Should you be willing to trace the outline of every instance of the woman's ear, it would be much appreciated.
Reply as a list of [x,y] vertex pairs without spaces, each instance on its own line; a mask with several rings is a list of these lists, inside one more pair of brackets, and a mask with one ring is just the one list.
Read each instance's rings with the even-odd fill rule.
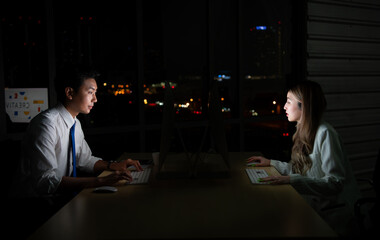
[[299,109],[302,109],[302,103],[300,102],[298,102],[298,105]]
[[65,90],[66,99],[71,100],[72,100],[74,93],[74,89],[70,87],[66,87]]

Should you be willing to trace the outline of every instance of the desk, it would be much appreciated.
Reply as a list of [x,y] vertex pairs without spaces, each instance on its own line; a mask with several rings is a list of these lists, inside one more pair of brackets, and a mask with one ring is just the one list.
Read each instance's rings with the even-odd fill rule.
[[[148,185],[131,185],[118,187],[118,192],[105,194],[93,193],[91,189],[86,189],[81,192],[34,233],[30,239],[136,239],[231,238],[231,239],[261,237],[332,237],[336,236],[332,230],[290,185],[255,185],[251,184],[245,172],[245,159],[252,155],[248,153],[230,153],[230,160],[232,164],[231,177],[227,179],[193,179],[159,180],[155,179]],[[270,175],[279,175],[277,171],[271,167],[266,168]]]

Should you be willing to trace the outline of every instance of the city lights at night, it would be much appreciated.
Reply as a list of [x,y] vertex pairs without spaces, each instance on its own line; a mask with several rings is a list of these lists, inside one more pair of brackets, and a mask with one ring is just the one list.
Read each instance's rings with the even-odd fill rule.
[[[13,2],[15,14],[1,17],[4,49],[5,77],[5,87],[48,87],[53,79],[52,74],[48,74],[51,67],[58,68],[67,64],[94,65],[101,74],[96,95],[98,100],[91,112],[82,123],[84,128],[120,126],[160,124],[165,104],[166,83],[168,82],[174,98],[174,107],[176,119],[182,123],[202,121],[208,118],[209,93],[212,83],[218,86],[221,116],[227,121],[238,123],[240,118],[254,122],[245,127],[268,127],[267,123],[260,118],[272,117],[277,123],[269,128],[281,128],[283,112],[281,95],[285,81],[286,70],[284,66],[289,59],[287,43],[289,18],[285,13],[268,18],[264,16],[254,2],[244,2],[241,14],[241,27],[231,24],[236,20],[234,15],[224,15],[232,10],[221,2],[212,3],[221,7],[220,11],[209,13],[205,5],[199,3],[187,3],[188,10],[183,15],[174,10],[179,3],[167,5],[164,1],[152,1],[147,5],[143,4],[141,19],[137,18],[136,7],[115,9],[114,5],[95,3],[88,4],[78,3],[75,9],[54,0],[49,7],[55,10],[53,16],[46,16],[45,5],[48,1],[37,3],[28,3],[26,8],[32,9],[31,13],[18,11],[19,6]],[[146,8],[152,3],[157,8]],[[211,24],[214,29],[206,29]],[[241,37],[237,42],[236,34]],[[202,37],[207,33],[209,38]],[[284,12],[289,10],[280,8]]]

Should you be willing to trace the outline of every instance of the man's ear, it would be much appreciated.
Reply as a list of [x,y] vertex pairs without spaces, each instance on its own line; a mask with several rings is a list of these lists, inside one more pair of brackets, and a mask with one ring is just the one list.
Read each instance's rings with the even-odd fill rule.
[[70,87],[66,87],[65,90],[66,99],[71,100],[72,100],[74,93],[74,89]]

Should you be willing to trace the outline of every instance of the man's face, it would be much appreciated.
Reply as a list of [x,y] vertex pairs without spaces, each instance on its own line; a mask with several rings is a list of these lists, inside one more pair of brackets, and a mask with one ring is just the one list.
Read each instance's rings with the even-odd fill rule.
[[83,81],[83,83],[77,92],[73,94],[72,101],[70,105],[70,107],[74,113],[78,113],[76,115],[80,113],[86,114],[90,113],[90,112],[94,105],[97,101],[96,94],[97,88],[97,84],[94,78],[89,78]]

